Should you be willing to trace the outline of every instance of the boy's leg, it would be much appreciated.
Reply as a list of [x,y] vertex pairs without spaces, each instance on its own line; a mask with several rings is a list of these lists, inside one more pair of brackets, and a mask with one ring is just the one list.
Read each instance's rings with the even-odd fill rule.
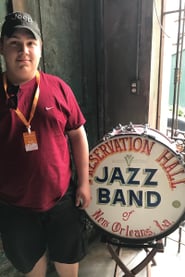
[[54,209],[50,210],[48,214],[49,221],[47,225],[47,239],[50,258],[54,263],[56,269],[59,275],[63,277],[73,276],[74,277],[78,276],[79,261],[85,256],[86,252],[86,240],[85,223],[82,217],[82,211],[75,206],[75,202],[73,198],[69,194],[56,205]]
[[[78,271],[79,265],[78,263],[72,264],[67,264],[55,262],[54,263],[57,273],[60,275],[58,276],[65,277],[69,277],[73,276],[74,277],[78,277]],[[30,277],[32,277],[31,275]]]
[[43,255],[35,265],[31,272],[30,272],[24,275],[27,277],[44,277],[46,276],[47,268],[47,258],[45,254],[44,257]]

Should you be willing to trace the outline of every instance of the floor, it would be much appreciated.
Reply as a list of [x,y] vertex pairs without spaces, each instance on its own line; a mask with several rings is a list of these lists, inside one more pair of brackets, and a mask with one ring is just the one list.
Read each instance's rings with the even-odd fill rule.
[[[185,232],[182,232],[182,242],[181,246],[180,253],[178,253],[178,245],[177,243],[179,235],[178,230],[168,236],[166,240],[166,245],[163,253],[157,253],[154,258],[156,265],[147,267],[150,269],[145,268],[134,276],[141,277],[185,277]],[[114,275],[115,267],[115,263],[111,256],[105,243],[102,243],[98,237],[89,245],[88,254],[80,264],[79,277],[121,277],[126,276],[131,277],[128,275],[124,275],[123,271],[119,270],[119,266],[116,275]],[[142,249],[138,250],[122,248],[121,259],[122,261],[130,270],[146,257],[146,252]],[[57,276],[55,272],[53,272],[48,275],[48,277],[55,277]],[[153,263],[151,261],[150,265]]]

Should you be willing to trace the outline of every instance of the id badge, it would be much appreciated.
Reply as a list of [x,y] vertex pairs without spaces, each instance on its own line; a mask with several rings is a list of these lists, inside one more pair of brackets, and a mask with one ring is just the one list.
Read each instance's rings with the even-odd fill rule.
[[25,147],[26,152],[38,150],[38,145],[35,131],[30,131],[32,132],[25,132],[24,131],[23,136]]

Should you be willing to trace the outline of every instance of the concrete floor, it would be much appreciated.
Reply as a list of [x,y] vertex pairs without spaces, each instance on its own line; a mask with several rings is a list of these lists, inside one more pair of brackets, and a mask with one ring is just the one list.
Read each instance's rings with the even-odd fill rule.
[[[146,268],[136,275],[134,276],[141,277],[185,277],[185,232],[182,233],[182,243],[180,253],[178,253],[178,243],[177,245],[178,237],[178,229],[167,238],[167,242],[163,253],[157,253],[154,258],[156,265],[149,267],[149,273]],[[114,277],[115,263],[110,254],[105,243],[102,243],[98,237],[89,245],[88,254],[80,264],[79,277]],[[144,250],[124,249],[123,247],[121,256],[123,262],[130,270],[146,257],[146,253]],[[121,277],[125,276],[123,272],[118,267],[117,276],[115,277]],[[48,275],[48,277],[57,277],[56,273],[53,272]]]

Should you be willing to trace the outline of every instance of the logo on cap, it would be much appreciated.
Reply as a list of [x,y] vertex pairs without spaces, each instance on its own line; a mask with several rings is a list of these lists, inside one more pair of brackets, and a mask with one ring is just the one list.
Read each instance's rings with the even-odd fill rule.
[[33,21],[30,15],[28,14],[24,14],[26,13],[22,14],[17,12],[11,15],[14,15],[15,19],[23,20],[28,22],[29,23],[33,22]]

